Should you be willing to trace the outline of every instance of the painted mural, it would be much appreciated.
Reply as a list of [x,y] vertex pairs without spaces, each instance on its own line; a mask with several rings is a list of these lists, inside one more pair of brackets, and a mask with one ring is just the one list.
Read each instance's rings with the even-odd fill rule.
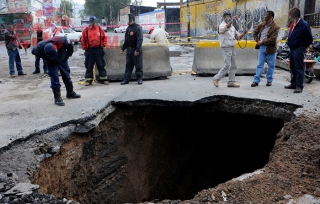
[[0,0],[0,14],[4,13],[8,13],[8,5],[6,0]]
[[[262,21],[264,16],[269,9],[274,11],[276,15],[275,21],[284,28],[287,20],[287,12],[282,12],[288,10],[288,6],[286,2],[273,0],[261,1],[253,1],[249,0],[242,3],[238,5],[235,1],[208,0],[204,2],[194,2],[189,5],[190,15],[188,19],[187,13],[187,5],[182,5],[180,14],[181,24],[181,36],[187,36],[187,24],[189,19],[190,23],[190,36],[195,37],[202,37],[214,39],[218,39],[218,27],[222,20],[222,17],[225,12],[229,12],[233,15],[239,16],[237,20],[233,21],[233,26],[240,32],[246,29],[251,32],[255,27],[258,24]],[[247,38],[252,39],[252,35],[249,34]],[[273,5],[274,8],[269,8],[268,5]]]
[[30,9],[29,11],[27,0],[7,0],[8,12],[9,13],[21,13],[30,12]]

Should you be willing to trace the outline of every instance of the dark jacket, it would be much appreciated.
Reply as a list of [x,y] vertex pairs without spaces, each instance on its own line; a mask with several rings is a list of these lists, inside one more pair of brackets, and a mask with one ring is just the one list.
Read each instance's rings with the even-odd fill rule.
[[128,48],[128,47],[132,47],[135,48],[135,51],[140,52],[141,52],[142,43],[143,41],[143,36],[142,29],[139,24],[134,23],[133,24],[128,26],[126,30],[125,35],[124,43],[122,46],[122,50],[124,50]]
[[[73,44],[68,41],[66,37],[56,36],[53,37],[42,41],[37,44],[32,50],[32,54],[42,58],[49,62],[50,63],[56,64],[60,62],[64,62],[68,60],[68,58],[72,56],[73,52]],[[58,50],[58,58],[53,60],[51,59],[45,54],[44,49],[44,48],[47,43],[50,43],[55,44]]]
[[37,33],[37,43],[41,42],[43,39],[43,31],[42,30],[38,30]]
[[17,48],[21,47],[20,44],[19,40],[17,39],[16,34],[7,30],[5,30],[5,40],[6,48],[9,50],[17,49]]
[[[277,41],[278,35],[280,28],[277,24],[273,21],[271,25],[267,35],[267,39],[263,40],[262,43],[263,45],[267,46],[266,51],[267,54],[271,54],[276,53],[277,49]],[[258,42],[261,34],[264,28],[265,28],[266,22],[263,21],[256,26],[253,32],[253,36],[255,41]]]
[[289,31],[287,42],[287,43],[291,50],[299,47],[301,47],[307,48],[312,43],[313,39],[311,32],[310,26],[309,25],[305,20],[301,19],[300,20],[295,27],[292,32]]

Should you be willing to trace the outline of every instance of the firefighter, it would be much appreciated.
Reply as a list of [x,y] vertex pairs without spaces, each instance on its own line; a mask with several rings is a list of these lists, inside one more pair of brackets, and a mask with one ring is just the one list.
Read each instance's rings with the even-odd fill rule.
[[73,90],[73,85],[70,76],[70,68],[68,64],[68,59],[72,56],[73,52],[73,45],[66,37],[56,36],[40,42],[32,50],[32,54],[33,54],[46,60],[48,72],[51,82],[51,86],[54,96],[54,103],[59,106],[64,106],[65,104],[61,97],[60,87],[61,87],[59,80],[59,71],[66,88],[67,93],[66,94],[66,98],[80,98],[82,95],[76,94]]
[[96,64],[97,69],[99,73],[99,77],[98,82],[107,85],[109,84],[107,77],[107,73],[105,68],[104,52],[103,48],[106,46],[107,40],[104,30],[100,26],[96,25],[97,21],[96,16],[92,16],[88,19],[90,24],[82,31],[81,45],[82,43],[82,49],[86,51],[84,52],[85,58],[85,64],[86,70],[85,77],[86,83],[85,81],[85,86],[91,86],[93,79],[93,72],[94,64]]

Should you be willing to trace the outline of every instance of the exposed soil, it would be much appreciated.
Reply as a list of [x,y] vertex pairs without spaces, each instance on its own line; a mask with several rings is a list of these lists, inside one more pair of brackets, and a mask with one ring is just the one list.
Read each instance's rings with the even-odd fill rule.
[[[216,115],[217,121],[213,120],[211,115],[199,121],[200,116],[182,109],[180,113],[175,110],[154,112],[147,108],[143,110],[125,110],[109,117],[96,129],[85,135],[73,135],[61,146],[60,151],[42,162],[40,170],[33,179],[33,183],[41,184],[40,191],[54,195],[60,199],[65,198],[72,199],[85,203],[109,203],[142,202],[151,201],[161,203],[275,203],[283,204],[292,202],[303,203],[320,203],[320,116],[307,115],[300,115],[289,122],[284,123],[259,117],[237,116],[233,115],[226,120],[227,115]],[[34,80],[33,85],[37,86],[44,75],[33,75],[33,61],[22,61],[27,76],[18,76],[14,79],[8,78],[7,57],[0,56],[0,62],[6,66],[1,66],[0,78],[3,82],[10,81],[23,84],[25,80]],[[260,169],[262,173],[253,175],[243,180],[231,180],[241,174],[253,172]],[[251,128],[239,131],[241,121],[249,123]],[[315,199],[309,198],[310,202],[298,201],[304,195],[311,195]],[[7,197],[3,196],[0,202],[10,203]],[[33,193],[33,198],[40,198],[43,194]],[[172,74],[190,74],[187,70]],[[232,134],[221,134],[221,130],[231,133]],[[225,123],[214,123],[222,120]],[[252,158],[247,157],[250,153],[250,149]],[[218,126],[220,131],[215,132]],[[176,136],[175,142],[171,139]],[[155,140],[158,135],[159,139]]]
[[[287,203],[292,196],[296,200],[306,194],[320,198],[320,162],[319,158],[320,152],[320,117],[311,118],[301,115],[290,122],[286,123],[277,136],[274,148],[270,155],[269,161],[264,169],[264,173],[258,175],[254,175],[249,178],[242,181],[229,181],[214,188],[202,191],[196,195],[194,200],[206,202],[216,201],[223,202],[222,191],[226,194],[227,203]],[[319,203],[319,200],[315,201],[305,202],[301,201],[300,203]],[[259,132],[268,127],[268,125],[264,125]]]
[[[284,124],[280,121],[256,116],[221,113],[204,114],[202,108],[188,109],[183,108],[161,109],[145,108],[125,108],[113,114],[95,130],[85,135],[75,135],[66,141],[58,153],[42,162],[40,170],[33,179],[33,183],[40,184],[40,191],[58,196],[76,200],[82,203],[111,203],[134,203],[150,201],[164,203],[287,203],[292,199],[297,200],[304,195],[308,194],[314,197],[320,197],[320,175],[319,166],[320,143],[319,117],[315,118],[300,116]],[[253,172],[259,168],[262,173],[253,175],[243,180],[231,180],[240,175]],[[252,129],[244,129],[240,126],[244,120]],[[226,118],[232,118],[232,123],[227,122]],[[221,136],[221,130],[227,132]],[[312,203],[318,203],[314,199]]]

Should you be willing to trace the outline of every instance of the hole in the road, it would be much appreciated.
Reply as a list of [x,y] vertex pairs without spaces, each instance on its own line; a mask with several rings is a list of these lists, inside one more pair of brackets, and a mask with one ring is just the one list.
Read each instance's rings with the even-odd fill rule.
[[200,106],[191,107],[133,107],[121,106],[96,128],[85,135],[74,135],[64,142],[59,151],[51,157],[42,162],[39,171],[35,174],[32,182],[41,185],[40,191],[63,198],[74,199],[82,203],[133,203],[158,199],[177,199],[184,200],[193,198],[199,191],[210,188],[246,173],[252,172],[268,163],[269,153],[272,151],[277,134],[283,126],[284,121],[260,116],[236,114],[221,112],[210,112]]

